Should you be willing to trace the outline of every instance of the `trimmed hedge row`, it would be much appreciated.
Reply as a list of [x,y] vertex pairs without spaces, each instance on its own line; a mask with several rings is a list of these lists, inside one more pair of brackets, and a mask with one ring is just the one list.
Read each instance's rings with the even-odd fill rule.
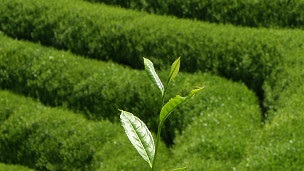
[[[281,46],[285,46],[284,58],[282,58],[282,62],[278,67],[273,69],[272,73],[268,76],[263,87],[265,93],[265,97],[264,106],[268,106],[268,117],[270,121],[276,114],[276,111],[282,108],[285,108],[287,103],[285,102],[290,100],[290,96],[294,94],[304,83],[304,58],[303,53],[304,55],[304,51],[303,40],[301,44],[302,38],[300,34],[294,34],[293,35],[291,31],[289,34],[282,35],[282,42]],[[304,110],[297,108],[299,110],[304,114]],[[290,39],[290,36],[292,36],[295,38]],[[303,96],[303,94],[299,94],[299,96]]]
[[257,133],[253,142],[247,148],[246,156],[238,167],[242,170],[304,170],[304,154],[303,156],[304,148],[303,140],[304,141],[303,129],[304,113],[304,85],[303,87],[304,79],[304,52],[302,44],[291,43],[286,48],[293,49],[286,55],[290,57],[284,59],[283,64],[279,67],[270,75],[268,80],[265,84],[265,91],[273,97],[270,100],[266,99],[265,103],[269,103],[268,121],[262,130]]
[[[175,140],[176,145],[173,149],[175,156],[175,161],[181,165],[190,165],[189,170],[291,170],[304,170],[304,164],[303,145],[304,137],[303,133],[304,105],[304,70],[302,50],[301,46],[297,46],[292,53],[288,54],[290,58],[284,58],[283,64],[276,68],[269,77],[264,87],[266,95],[269,99],[264,102],[270,107],[267,113],[267,120],[262,128],[256,132],[252,132],[248,131],[247,134],[238,130],[246,130],[250,124],[240,120],[239,117],[242,118],[242,114],[251,113],[253,111],[248,105],[243,109],[236,109],[234,113],[232,106],[227,113],[217,105],[214,111],[205,111],[204,115],[196,118],[194,122],[186,128],[182,135],[178,136]],[[237,116],[229,118],[230,111]],[[239,139],[245,140],[240,144]],[[295,46],[295,43],[289,46]],[[247,120],[249,115],[246,115]],[[239,118],[235,120],[232,118]],[[223,95],[218,97],[224,97]]]
[[272,111],[271,116],[272,119],[259,129],[254,125],[254,119],[249,122],[252,109],[247,106],[243,109],[239,109],[234,112],[230,113],[232,110],[226,111],[218,107],[213,112],[206,112],[201,116],[196,118],[194,122],[186,128],[184,132],[175,139],[176,144],[172,150],[174,155],[174,161],[180,166],[189,166],[188,171],[203,170],[247,170],[251,171],[262,170],[304,170],[304,139],[303,130],[304,112],[303,108],[304,104],[304,86],[303,85],[296,87],[288,87],[288,92],[295,92],[286,96],[282,95],[281,99],[285,101],[284,106],[280,106],[276,111]]
[[[28,98],[21,97],[5,91],[0,91],[0,99],[7,101],[7,105],[0,105],[1,110],[9,108],[13,113],[0,126],[0,161],[12,164],[21,164],[39,170],[96,170],[106,168],[112,168],[115,170],[120,170],[117,168],[138,168],[134,170],[146,170],[149,168],[133,148],[126,136],[121,126],[105,121],[101,121],[95,122],[87,120],[78,114],[72,113],[66,110],[46,107]],[[162,155],[161,162],[165,163],[167,150],[162,143],[160,154]],[[116,162],[112,159],[116,157],[123,160]],[[14,104],[18,101],[18,107]]]
[[26,39],[62,49],[68,49],[75,53],[97,59],[104,60],[110,60],[131,66],[134,68],[142,68],[142,57],[144,56],[153,60],[158,68],[167,68],[176,57],[181,56],[183,57],[182,67],[184,71],[207,71],[236,80],[241,80],[258,94],[262,98],[263,94],[262,85],[265,79],[276,66],[280,63],[281,51],[276,43],[271,38],[285,33],[278,31],[259,30],[226,26],[220,26],[200,22],[185,20],[181,20],[171,17],[165,17],[127,10],[80,1],[75,1],[59,0],[50,2],[41,0],[5,0],[0,8],[0,29],[10,36],[22,39]]
[[303,84],[297,88],[294,93],[289,95],[285,100],[285,107],[280,108],[277,112],[271,123],[266,124],[264,128],[257,134],[255,139],[252,143],[252,145],[248,146],[247,152],[247,156],[240,165],[241,168],[245,168],[247,170],[304,170],[304,137],[303,133],[304,125],[303,127],[304,117],[303,112],[304,100],[304,88]]
[[184,130],[182,134],[176,137],[173,149],[172,149],[174,156],[174,160],[178,166],[188,166],[188,171],[205,170],[233,170],[233,167],[238,165],[246,155],[245,151],[247,147],[255,138],[256,132],[262,128],[261,117],[257,117],[257,113],[261,112],[256,104],[242,104],[240,103],[222,104],[224,98],[231,99],[223,94],[222,94],[219,99],[207,99],[215,102],[207,106],[212,108],[208,110],[204,110],[205,106],[197,106],[195,110],[202,111],[199,117],[192,118],[193,122]]
[[[6,106],[1,105],[2,109],[8,108],[14,112],[0,127],[0,161],[7,163],[20,164],[41,170],[90,170],[98,167],[101,161],[96,160],[96,152],[102,149],[102,147],[108,140],[119,132],[122,133],[119,126],[103,121],[96,123],[88,121],[79,115],[72,114],[66,111],[58,109],[50,109],[43,106],[28,99],[24,99],[5,92],[1,92],[1,99],[9,102],[10,106]],[[18,107],[15,107],[15,101],[18,101]]]
[[218,1],[210,0],[187,0],[189,1],[179,0],[153,1],[145,0],[139,1],[135,0],[86,0],[92,2],[100,2],[111,5],[116,5],[125,8],[127,8],[159,14],[172,15],[182,18],[188,18],[217,23],[228,23],[238,25],[253,27],[271,27],[304,28],[304,0],[290,0],[270,1],[260,0],[256,1],[240,0],[235,1],[217,0]]
[[3,171],[34,171],[34,170],[27,168],[23,166],[15,165],[10,165],[2,163],[0,163],[0,170]]
[[[81,112],[91,119],[97,119],[106,118],[112,121],[118,121],[119,108],[132,112],[144,121],[154,132],[157,128],[157,114],[160,110],[155,106],[160,106],[159,101],[160,94],[151,82],[144,71],[132,70],[112,63],[108,63],[82,58],[63,51],[57,51],[50,48],[46,48],[32,43],[13,40],[3,35],[0,38],[0,48],[2,53],[0,53],[0,84],[2,89],[9,89],[20,94],[33,97],[38,99],[46,105],[67,107],[77,112]],[[175,117],[167,123],[167,128],[164,132],[163,137],[168,144],[172,143],[175,129],[182,130],[198,115],[205,110],[212,110],[219,106],[224,105],[228,108],[232,105],[236,104],[243,105],[254,105],[258,104],[255,94],[248,90],[245,85],[207,74],[189,74],[181,73],[172,83],[172,88],[168,90],[168,97],[173,97],[177,93],[185,96],[195,86],[207,86],[206,90],[199,94],[179,111],[175,112]],[[168,73],[164,71],[159,73],[162,78],[166,77]],[[261,114],[255,111],[257,119]],[[224,96],[228,98],[222,98]]]

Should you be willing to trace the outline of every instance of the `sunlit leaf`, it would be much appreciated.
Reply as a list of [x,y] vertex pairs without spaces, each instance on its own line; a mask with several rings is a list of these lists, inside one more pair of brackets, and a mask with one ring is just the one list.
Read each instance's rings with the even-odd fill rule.
[[148,75],[152,81],[158,88],[161,92],[163,96],[164,94],[164,87],[159,77],[156,72],[153,64],[149,59],[143,58],[144,59],[144,63],[145,69],[148,74]]
[[180,65],[180,56],[178,59],[177,58],[173,64],[172,64],[168,79],[167,85],[169,85],[171,81],[175,78],[179,71]]
[[182,96],[178,95],[175,97],[170,99],[162,108],[160,114],[160,122],[162,123],[176,108],[189,99],[201,90],[204,88],[198,88],[193,90],[185,97],[180,97]]
[[155,147],[153,138],[151,133],[148,129],[146,125],[138,118],[131,113],[121,110],[120,109],[121,113],[120,117],[122,125],[123,126],[128,137],[132,144],[143,158],[143,159],[149,163],[150,167],[152,167],[152,163],[154,159],[155,151]]

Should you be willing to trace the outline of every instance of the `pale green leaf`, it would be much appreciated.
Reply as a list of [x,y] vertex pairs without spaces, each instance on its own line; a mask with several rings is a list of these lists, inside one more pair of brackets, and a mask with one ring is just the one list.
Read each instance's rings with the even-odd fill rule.
[[155,147],[153,138],[151,133],[148,129],[146,125],[137,117],[132,114],[132,113],[121,110],[120,109],[121,113],[120,117],[122,125],[123,126],[128,137],[132,144],[143,158],[143,159],[149,163],[150,167],[152,167],[152,163],[154,159],[155,151]]
[[164,87],[159,77],[156,72],[153,64],[149,59],[145,58],[142,59],[144,59],[144,63],[145,69],[148,74],[148,75],[152,81],[158,88],[161,92],[163,96],[164,94]]
[[160,122],[163,123],[164,121],[176,108],[189,99],[201,90],[204,88],[198,88],[193,90],[185,97],[180,97],[182,96],[178,95],[175,97],[170,99],[162,108],[160,114]]
[[173,64],[172,64],[168,79],[167,85],[169,85],[171,81],[175,78],[179,71],[180,67],[180,56],[178,59],[177,58]]

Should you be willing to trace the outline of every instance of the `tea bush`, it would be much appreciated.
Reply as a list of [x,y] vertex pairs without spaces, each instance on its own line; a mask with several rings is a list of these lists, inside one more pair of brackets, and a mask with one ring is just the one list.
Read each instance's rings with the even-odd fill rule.
[[166,13],[177,16],[181,17],[192,18],[211,22],[220,23],[230,23],[235,25],[239,25],[253,27],[271,27],[304,28],[303,12],[304,2],[303,0],[294,0],[272,1],[262,1],[264,0],[253,1],[243,0],[233,1],[217,0],[219,1],[205,0],[199,0],[201,1],[193,0],[188,1],[176,0],[169,0],[167,5],[168,11]]
[[[264,106],[267,106],[268,110],[268,118],[271,120],[275,114],[276,111],[281,108],[285,108],[287,103],[286,103],[294,93],[303,85],[304,81],[304,64],[303,62],[304,58],[303,53],[304,55],[304,49],[302,44],[298,41],[294,41],[288,38],[287,39],[288,35],[282,39],[286,44],[284,55],[285,56],[282,60],[282,64],[275,69],[273,69],[272,73],[268,76],[263,86],[263,89],[265,93],[265,97]],[[293,39],[299,40],[297,36]],[[299,96],[303,96],[300,93]]]
[[[194,102],[192,106],[188,104],[189,108],[196,106],[191,113],[199,113],[199,115],[191,118],[192,122],[183,130],[181,135],[178,135],[174,141],[173,152],[175,158],[172,160],[174,161],[182,166],[189,166],[188,170],[231,170],[242,160],[245,155],[244,152],[246,148],[254,138],[256,131],[262,128],[261,125],[261,112],[259,107],[256,102],[256,99],[252,99],[251,103],[248,103],[248,99],[241,100],[246,96],[242,92],[246,93],[245,91],[239,90],[235,90],[222,86],[225,91],[219,91],[220,86],[215,86],[215,89],[201,95],[206,98],[197,98],[198,100]],[[228,92],[235,95],[234,97],[228,95],[227,90]],[[185,111],[184,115],[188,115]],[[213,85],[209,87],[212,89]]]
[[275,116],[272,121],[265,125],[265,127],[256,134],[255,139],[251,145],[247,149],[247,155],[242,162],[239,167],[243,169],[250,170],[304,170],[304,154],[303,156],[304,148],[303,143],[304,139],[303,132],[303,126],[304,116],[303,118],[304,109],[303,111],[304,100],[303,96],[304,92],[304,86],[302,85],[296,90],[294,94],[285,99],[286,106],[282,108],[278,109]]
[[[21,97],[5,91],[0,91],[1,101],[6,100],[10,106],[17,101],[19,107],[11,108],[13,113],[0,127],[0,161],[5,163],[20,164],[40,170],[95,170],[99,168],[114,168],[110,170],[118,170],[127,166],[130,168],[137,168],[143,171],[145,167],[140,165],[142,159],[130,146],[128,139],[123,136],[123,128],[107,121],[101,121],[95,122],[86,120],[79,114],[72,113],[66,110],[46,107],[28,98]],[[166,160],[168,153],[166,148],[162,142],[162,152]],[[0,105],[1,110],[8,107],[5,105]],[[131,154],[133,159],[128,159]],[[119,161],[116,159],[124,159]]]
[[303,12],[304,4],[304,0],[293,0],[271,1],[265,1],[261,0],[255,1],[242,0],[234,1],[216,0],[218,1],[210,0],[192,0],[188,1],[178,0],[156,1],[140,0],[142,1],[130,0],[123,1],[95,0],[86,0],[92,2],[100,2],[111,5],[116,5],[122,7],[159,14],[172,15],[182,18],[188,18],[218,23],[230,23],[235,25],[239,25],[253,27],[276,27],[299,28],[304,28]]
[[164,14],[168,1],[155,1],[143,0],[139,1],[129,0],[86,0],[88,1],[98,3],[104,3],[109,5],[113,5],[125,8],[131,9],[135,9],[140,11],[144,11],[152,13]]
[[[160,94],[151,84],[149,80],[143,79],[148,77],[145,72],[129,69],[116,64],[86,59],[68,53],[47,48],[27,42],[13,40],[2,35],[0,43],[0,47],[3,53],[0,54],[0,84],[3,89],[9,89],[15,92],[38,99],[46,105],[67,107],[75,111],[85,114],[87,118],[94,119],[99,119],[106,118],[112,121],[118,121],[118,108],[131,111],[143,120],[152,130],[156,131],[157,127],[157,113],[161,110],[154,107],[159,105],[157,100]],[[215,102],[223,104],[245,103],[246,104],[258,103],[254,93],[250,92],[246,86],[241,84],[236,83],[208,74],[189,74],[181,73],[172,83],[172,90],[168,89],[168,97],[172,97],[177,92],[184,95],[195,86],[200,86],[205,85],[209,87],[206,91],[206,97],[200,95],[197,100],[201,100],[200,104],[207,109],[212,106],[216,107]],[[164,132],[163,138],[170,144],[174,138],[174,129],[182,130],[191,120],[185,120],[191,114],[202,112],[191,102],[188,108],[183,109],[189,114],[184,116],[184,112],[178,111],[176,115],[180,115],[178,118],[168,122],[168,132]],[[167,72],[162,71],[159,75],[163,78],[167,77]],[[224,99],[219,96],[223,96],[230,97]],[[223,90],[218,93],[217,89]]]
[[285,33],[278,31],[273,31],[252,29],[229,26],[221,26],[199,22],[146,14],[147,13],[138,12],[80,1],[68,1],[64,0],[48,2],[41,0],[17,0],[11,1],[5,0],[0,8],[0,30],[13,37],[21,39],[26,39],[62,49],[68,49],[75,53],[89,57],[102,60],[110,60],[128,65],[134,68],[142,68],[142,57],[147,57],[153,61],[157,68],[166,69],[176,57],[180,56],[184,57],[182,70],[191,72],[200,71],[208,71],[235,80],[244,82],[262,97],[263,92],[261,88],[265,78],[278,63],[280,63],[281,51],[278,44],[273,42],[272,38]]
[[[20,108],[13,108],[13,113],[7,120],[1,124],[0,131],[0,148],[1,154],[0,161],[7,163],[20,164],[41,170],[88,170],[96,168],[101,160],[97,161],[95,159],[97,151],[102,149],[102,145],[119,132],[120,127],[105,121],[95,122],[87,121],[80,115],[73,114],[65,110],[48,108],[41,105],[28,99],[23,99],[21,97],[1,91],[1,98],[4,98],[12,103],[15,103],[16,99],[21,98],[20,102],[22,101],[25,103],[19,103]],[[7,107],[5,106],[1,106],[2,109]],[[31,103],[36,105],[30,105],[26,105]]]
[[104,117],[112,120],[116,112],[118,114],[118,107],[128,107],[135,106],[137,96],[136,92],[131,92],[136,90],[139,83],[139,76],[146,76],[115,64],[94,61],[71,55],[70,53],[54,50],[30,43],[14,41],[3,37],[0,45],[3,53],[0,54],[1,66],[1,87],[6,88],[25,95],[35,97],[45,104],[53,106],[64,106],[69,107],[77,111],[82,111],[86,113],[89,118],[96,119]]

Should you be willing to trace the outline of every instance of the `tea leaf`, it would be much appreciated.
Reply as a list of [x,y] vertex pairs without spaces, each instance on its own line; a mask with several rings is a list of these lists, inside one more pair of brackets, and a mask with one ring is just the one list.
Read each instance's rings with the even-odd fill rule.
[[170,71],[168,80],[167,85],[169,85],[169,84],[172,80],[173,79],[175,78],[179,71],[180,65],[180,56],[178,59],[177,58],[173,64],[172,63],[171,69]]
[[123,126],[128,137],[132,144],[136,149],[143,159],[149,163],[150,167],[152,167],[152,163],[154,159],[155,151],[155,147],[153,138],[151,133],[143,122],[138,118],[131,113],[121,110],[120,109],[121,113],[120,117],[122,125]]
[[179,106],[184,102],[191,98],[193,96],[201,90],[204,88],[198,88],[193,90],[185,97],[180,97],[182,96],[178,95],[175,97],[170,99],[162,108],[160,114],[160,122],[164,122],[165,119]]
[[164,93],[164,87],[154,68],[154,65],[153,64],[149,59],[143,58],[144,59],[144,63],[145,69],[148,74],[148,75],[154,84],[158,87],[162,94],[163,97]]

